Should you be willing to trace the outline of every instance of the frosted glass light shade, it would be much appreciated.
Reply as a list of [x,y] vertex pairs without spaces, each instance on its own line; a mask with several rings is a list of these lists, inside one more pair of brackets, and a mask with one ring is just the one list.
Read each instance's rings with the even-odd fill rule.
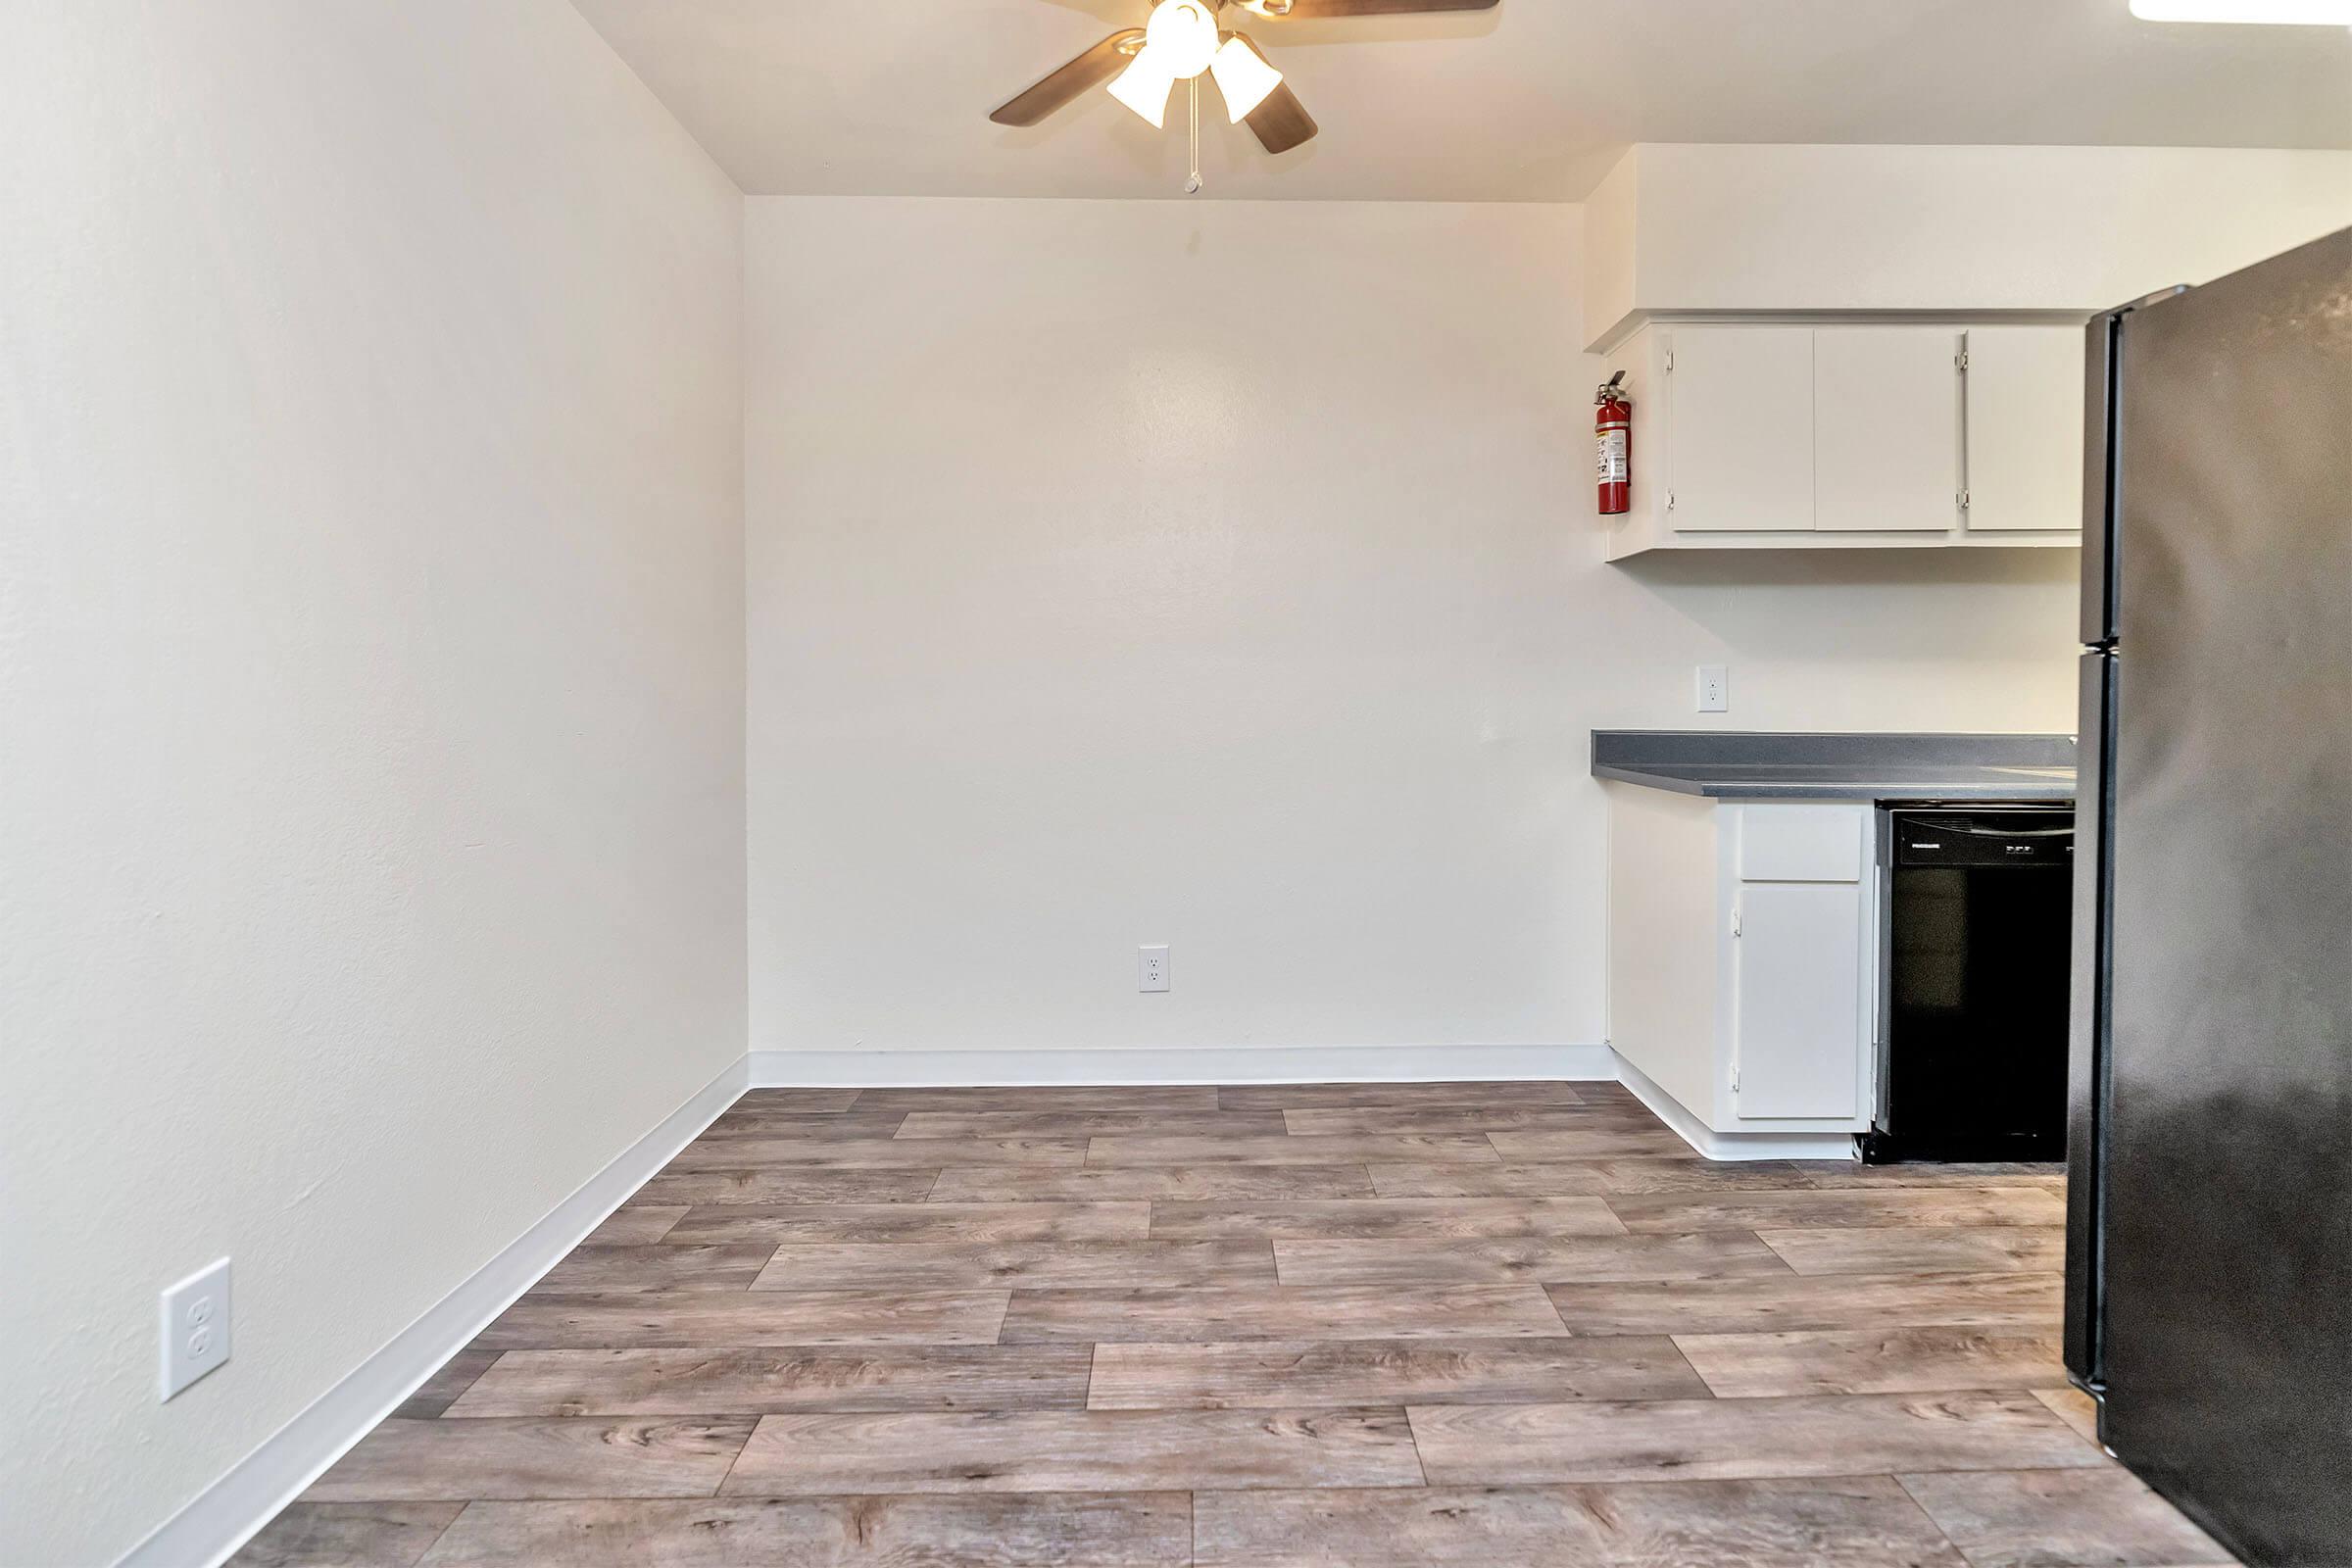
[[1122,73],[1107,85],[1109,93],[1157,129],[1164,126],[1166,105],[1177,77],[1153,45],[1148,44]]
[[1283,74],[1237,35],[1226,40],[1212,60],[1211,71],[1228,108],[1230,122],[1237,124],[1262,104],[1283,80]]

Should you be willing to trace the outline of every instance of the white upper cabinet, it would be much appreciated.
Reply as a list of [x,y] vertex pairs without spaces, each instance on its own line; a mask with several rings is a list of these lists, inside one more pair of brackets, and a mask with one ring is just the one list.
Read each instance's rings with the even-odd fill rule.
[[1810,328],[1767,326],[1677,326],[1667,341],[1667,380],[1669,525],[1677,531],[1809,531],[1813,526],[1813,332]]
[[1967,524],[1971,531],[2022,530],[2072,531],[2081,527],[2083,473],[2084,336],[2081,328],[2027,325],[1971,328],[1966,335],[1966,487],[1969,497]]
[[1824,532],[1947,531],[1959,522],[1962,413],[1959,334],[1946,327],[1823,327],[1814,333],[1815,400],[1815,529]]
[[1631,511],[1607,520],[1612,560],[1659,549],[2070,545],[2080,541],[2083,401],[2082,331],[2072,324],[1701,322],[1655,320],[1627,338],[1605,363],[1626,375],[1634,406]]

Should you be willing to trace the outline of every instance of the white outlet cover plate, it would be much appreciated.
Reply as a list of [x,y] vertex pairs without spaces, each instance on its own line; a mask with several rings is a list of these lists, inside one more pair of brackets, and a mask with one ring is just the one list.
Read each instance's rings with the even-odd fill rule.
[[161,1398],[166,1401],[225,1362],[230,1358],[230,1260],[223,1257],[161,1293]]
[[1705,664],[1696,667],[1695,694],[1696,710],[1703,712],[1728,712],[1728,666],[1719,664]]
[[1170,991],[1169,948],[1163,945],[1139,948],[1139,991],[1147,993]]

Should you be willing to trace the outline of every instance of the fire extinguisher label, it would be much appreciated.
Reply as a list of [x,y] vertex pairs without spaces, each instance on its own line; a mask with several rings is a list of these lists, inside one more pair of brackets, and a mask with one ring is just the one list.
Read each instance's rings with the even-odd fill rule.
[[1621,428],[1602,431],[1597,435],[1597,479],[1601,484],[1624,483],[1629,480],[1628,432]]

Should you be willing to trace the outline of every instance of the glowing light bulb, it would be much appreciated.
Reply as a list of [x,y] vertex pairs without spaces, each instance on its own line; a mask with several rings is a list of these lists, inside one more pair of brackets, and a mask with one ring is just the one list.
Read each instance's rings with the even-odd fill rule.
[[1229,35],[1210,63],[1215,81],[1228,106],[1230,122],[1237,124],[1261,105],[1284,79],[1283,74],[1268,63],[1253,47],[1237,35]]
[[1219,33],[1209,10],[1199,0],[1162,0],[1147,23],[1146,52],[1159,54],[1166,69],[1175,79],[1192,79],[1210,68],[1218,49]]

